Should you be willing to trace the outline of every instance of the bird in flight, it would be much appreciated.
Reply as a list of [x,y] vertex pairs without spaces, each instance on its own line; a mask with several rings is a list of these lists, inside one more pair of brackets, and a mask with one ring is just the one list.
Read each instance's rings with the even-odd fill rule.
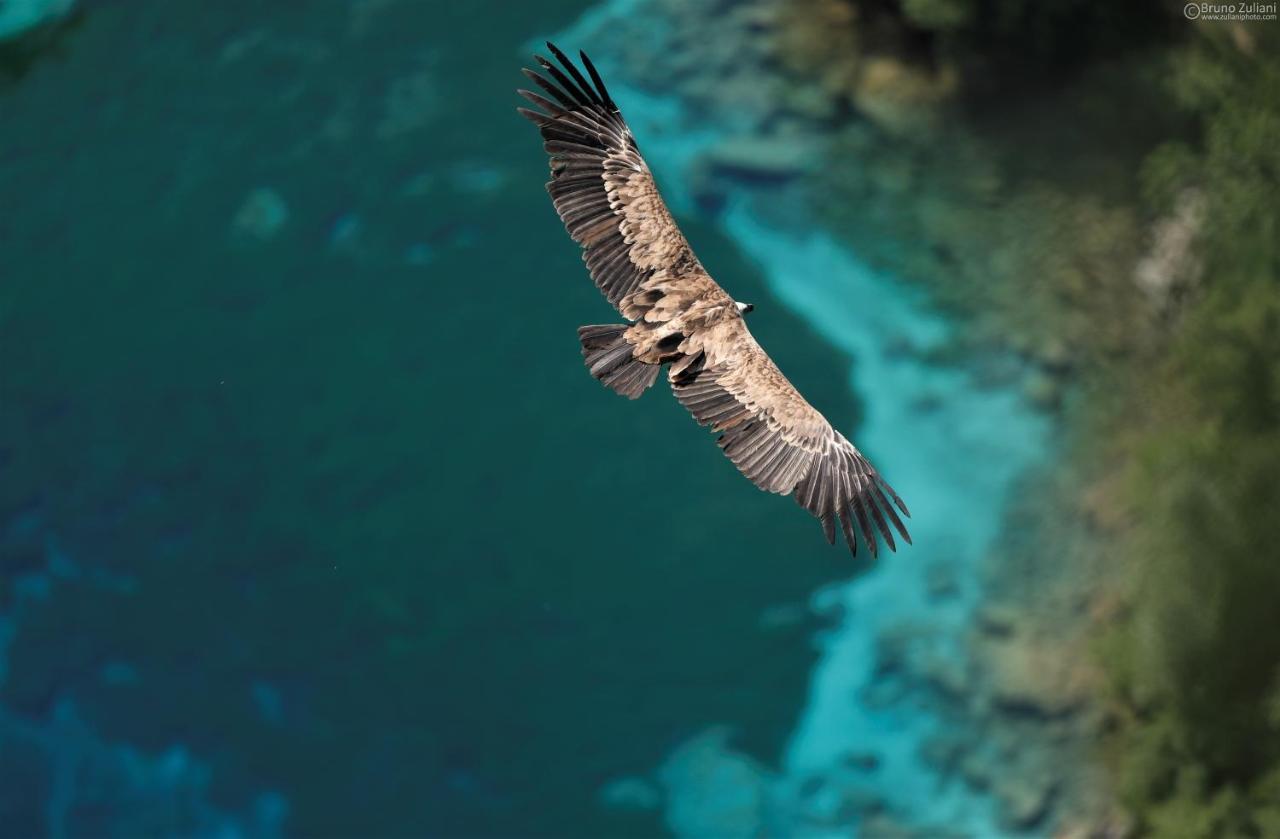
[[873,557],[877,554],[876,530],[891,550],[896,550],[892,527],[910,544],[910,537],[897,511],[909,517],[906,506],[863,455],[800,395],[752,336],[743,317],[754,307],[734,300],[704,269],[667,209],[630,130],[585,52],[579,55],[590,80],[553,44],[546,45],[561,66],[537,54],[534,58],[546,75],[524,68],[524,73],[545,95],[521,89],[518,93],[541,110],[517,109],[539,127],[550,162],[551,180],[545,185],[570,236],[583,248],[583,258],[594,283],[627,322],[578,328],[582,353],[591,375],[621,395],[635,399],[653,384],[664,366],[674,394],[700,424],[720,433],[717,444],[748,479],[764,491],[794,496],[799,504],[819,519],[828,544],[834,544],[837,520],[852,554],[857,555],[854,521]]

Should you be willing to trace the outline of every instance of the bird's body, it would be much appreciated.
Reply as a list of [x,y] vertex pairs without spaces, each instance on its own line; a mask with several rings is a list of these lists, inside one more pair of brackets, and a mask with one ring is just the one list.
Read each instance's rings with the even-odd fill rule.
[[617,392],[634,400],[653,384],[664,365],[674,394],[699,423],[720,432],[719,445],[742,473],[762,490],[792,495],[819,520],[830,543],[838,520],[851,550],[856,553],[854,520],[874,556],[877,530],[892,550],[895,545],[890,523],[905,540],[911,541],[894,507],[907,514],[906,507],[865,458],[795,389],[751,335],[743,316],[752,307],[735,301],[704,269],[671,216],[624,120],[590,61],[581,56],[591,82],[557,49],[547,44],[565,71],[539,56],[535,59],[555,82],[526,69],[524,73],[553,98],[526,91],[519,92],[543,110],[519,109],[540,128],[551,162],[552,179],[546,186],[570,236],[584,248],[583,258],[596,285],[627,323],[583,327],[577,331],[590,374]]

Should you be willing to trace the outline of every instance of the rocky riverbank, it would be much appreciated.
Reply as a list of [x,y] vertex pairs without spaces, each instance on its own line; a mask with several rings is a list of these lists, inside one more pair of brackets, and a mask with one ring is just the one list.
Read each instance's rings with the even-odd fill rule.
[[[1128,445],[1152,429],[1140,405],[1142,372],[1179,337],[1203,290],[1207,198],[1197,177],[1169,175],[1183,142],[1198,132],[1184,101],[1189,95],[1213,98],[1205,63],[1169,80],[1161,73],[1184,49],[1193,57],[1215,42],[1258,70],[1256,36],[1241,26],[1189,32],[1155,9],[1135,10],[1071,48],[1025,34],[1060,13],[1047,7],[981,30],[968,3],[865,4],[836,0],[729,3],[632,0],[624,14],[657,21],[650,38],[633,40],[624,26],[588,26],[592,50],[616,57],[628,82],[680,99],[691,113],[733,127],[692,157],[685,169],[697,207],[716,214],[748,192],[773,192],[762,214],[786,228],[801,212],[784,187],[798,185],[817,225],[831,232],[872,268],[903,279],[965,327],[927,350],[933,364],[959,369],[993,391],[1012,386],[1050,422],[1058,442],[1054,462],[1024,473],[982,567],[981,598],[958,647],[935,627],[910,621],[882,627],[875,642],[875,673],[861,700],[879,707],[928,706],[945,725],[922,746],[924,760],[941,776],[992,800],[1000,830],[1069,836],[1122,835],[1149,830],[1148,810],[1116,781],[1131,768],[1103,744],[1121,742],[1134,730],[1132,705],[1116,699],[1115,646],[1138,600],[1130,583],[1145,563],[1132,538],[1150,526],[1143,500],[1133,495]],[[865,834],[937,830],[896,812],[864,783],[876,756],[852,754],[846,767],[807,781],[783,805],[763,793],[750,796],[763,824],[860,825]],[[762,789],[778,789],[778,779],[716,735],[697,743],[697,754],[715,753]],[[928,597],[941,605],[971,582],[941,561],[925,575]],[[1146,36],[1132,29],[1143,13],[1152,15]],[[1081,20],[1104,12],[1100,6],[1077,9]],[[924,398],[920,410],[945,408]]]
[[[1083,757],[1100,723],[1090,697],[1098,679],[1088,659],[1082,618],[1073,612],[1070,631],[1054,625],[1046,610],[1012,604],[1040,602],[1046,591],[1004,592],[1005,546],[979,541],[972,548],[987,557],[985,575],[956,557],[928,556],[928,567],[902,585],[918,586],[922,605],[897,607],[869,619],[864,598],[825,597],[827,618],[862,636],[848,665],[832,665],[835,683],[849,682],[858,695],[830,700],[837,719],[852,702],[864,720],[842,737],[864,740],[864,748],[838,747],[828,728],[808,723],[798,753],[824,756],[796,759],[780,773],[735,750],[723,732],[692,741],[659,772],[656,788],[666,789],[668,822],[678,835],[697,835],[713,822],[739,836],[765,826],[788,835],[844,830],[857,824],[865,834],[933,835],[943,825],[956,830],[1046,831],[1101,824],[1111,817],[1111,804]],[[682,102],[684,114],[709,114],[728,129],[674,153],[658,140],[660,173],[684,180],[696,208],[717,215],[767,270],[807,277],[778,291],[796,310],[848,305],[865,311],[818,328],[854,351],[859,367],[880,352],[950,373],[992,402],[1011,392],[1049,424],[1060,424],[1065,392],[1077,363],[1059,338],[1036,343],[992,340],[999,330],[949,298],[965,299],[933,265],[888,259],[889,244],[872,251],[872,264],[906,280],[938,310],[966,319],[966,328],[933,330],[895,319],[897,334],[865,346],[840,333],[870,319],[866,307],[890,307],[891,286],[858,285],[863,268],[850,264],[805,262],[804,246],[740,221],[745,211],[779,231],[797,231],[807,224],[836,231],[860,258],[862,237],[839,225],[839,210],[861,190],[874,193],[873,207],[899,220],[921,164],[908,158],[888,159],[910,131],[940,131],[957,78],[953,70],[920,71],[900,54],[860,52],[851,7],[838,3],[816,4],[804,11],[765,2],[746,4],[629,4],[626,15],[653,15],[666,41],[612,43],[607,6],[571,37],[605,55],[625,80]],[[941,418],[960,403],[939,381],[903,398],[910,413]],[[1069,610],[1087,609],[1088,585],[1073,578],[1060,583]],[[947,189],[995,189],[979,172],[948,174]],[[837,61],[792,62],[805,38],[839,56]],[[910,713],[920,734],[892,733],[895,716]],[[655,149],[647,106],[639,117],[644,149]],[[686,116],[679,131],[697,135],[698,118]],[[997,462],[1027,463],[1009,452],[991,453]],[[878,232],[885,219],[859,219],[854,223]],[[844,68],[813,79],[807,75],[817,66]],[[1001,514],[1003,490],[991,494],[997,522]],[[928,783],[947,792],[926,805]],[[844,32],[849,39],[835,48],[822,39]],[[882,407],[892,381],[873,388]],[[730,795],[727,778],[739,778],[742,796]],[[959,513],[964,502],[952,501],[936,511]],[[886,752],[866,737],[883,732]],[[907,779],[920,798],[889,779]],[[669,57],[692,54],[701,60],[685,64]],[[912,389],[900,373],[897,390]],[[991,430],[1010,420],[991,417]],[[864,427],[873,445],[880,433]]]

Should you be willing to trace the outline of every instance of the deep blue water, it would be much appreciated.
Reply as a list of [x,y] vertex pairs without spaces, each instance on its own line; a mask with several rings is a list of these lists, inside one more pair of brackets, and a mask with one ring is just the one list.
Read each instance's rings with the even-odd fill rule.
[[[976,418],[962,380],[880,356],[904,335],[924,346],[948,328],[903,291],[869,327],[857,295],[900,293],[828,242],[765,227],[750,203],[714,221],[671,193],[701,260],[740,298],[758,303],[751,327],[803,392],[879,462],[922,519],[915,550],[874,572],[825,545],[803,510],[750,488],[661,386],[635,404],[616,398],[583,372],[574,327],[616,317],[591,285],[542,188],[546,164],[533,130],[513,113],[527,44],[570,28],[587,4],[351,2],[182,4],[125,0],[86,5],[72,26],[0,84],[0,272],[0,819],[18,834],[553,835],[654,834],[663,815],[600,808],[599,789],[614,777],[646,773],[708,725],[733,725],[737,747],[788,775],[872,733],[886,754],[887,786],[913,774],[920,717],[897,728],[833,699],[857,684],[872,630],[923,607],[914,584],[939,544],[962,562],[978,556],[995,520],[965,518],[958,532],[928,518],[963,499],[966,456],[1026,463],[1042,446],[1038,424],[1010,401],[985,399]],[[761,620],[860,573],[853,587],[832,589],[862,617],[812,642],[818,619]],[[653,137],[654,167],[676,182],[683,171],[679,138]],[[952,397],[957,416],[918,417],[907,408],[925,391]],[[969,437],[942,459],[926,456],[947,432]],[[947,812],[981,813],[982,803],[946,801]],[[930,798],[925,776],[902,804]],[[978,592],[952,607],[961,621]],[[983,504],[1003,493],[1002,471]]]
[[[179,745],[210,769],[208,797],[223,812],[246,813],[265,790],[284,798],[291,832],[582,833],[654,829],[651,815],[630,821],[598,810],[595,790],[608,777],[655,764],[679,739],[714,721],[737,722],[762,754],[776,755],[802,699],[811,652],[801,629],[761,634],[758,613],[850,571],[801,512],[750,489],[666,393],[629,405],[594,383],[581,367],[574,327],[610,319],[542,191],[546,163],[532,130],[514,112],[524,42],[573,20],[580,7],[315,3],[288,7],[234,2],[176,9],[169,2],[92,5],[55,48],[0,90],[0,192],[12,209],[0,222],[4,264],[0,503],[5,529],[5,602],[15,603],[24,577],[45,574],[53,551],[72,569],[24,604],[8,653],[1,701],[12,719],[46,726],[63,702],[104,740],[156,756]],[[830,347],[800,320],[779,310],[758,328],[817,402],[851,416],[853,396],[820,366]],[[8,823],[44,830],[53,780],[46,756],[31,753],[6,768]],[[694,223],[700,255],[760,299],[762,280],[718,232]],[[266,242],[234,229],[236,215],[254,191],[267,189],[287,206],[287,220]],[[73,833],[128,825],[130,802],[72,808]],[[397,83],[406,117],[387,104]]]

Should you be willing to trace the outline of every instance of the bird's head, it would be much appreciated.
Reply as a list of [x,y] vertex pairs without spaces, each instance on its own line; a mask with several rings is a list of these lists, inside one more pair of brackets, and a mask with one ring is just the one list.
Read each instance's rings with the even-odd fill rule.
[[754,305],[735,301],[735,304],[739,312],[744,315],[753,311],[754,309]]

